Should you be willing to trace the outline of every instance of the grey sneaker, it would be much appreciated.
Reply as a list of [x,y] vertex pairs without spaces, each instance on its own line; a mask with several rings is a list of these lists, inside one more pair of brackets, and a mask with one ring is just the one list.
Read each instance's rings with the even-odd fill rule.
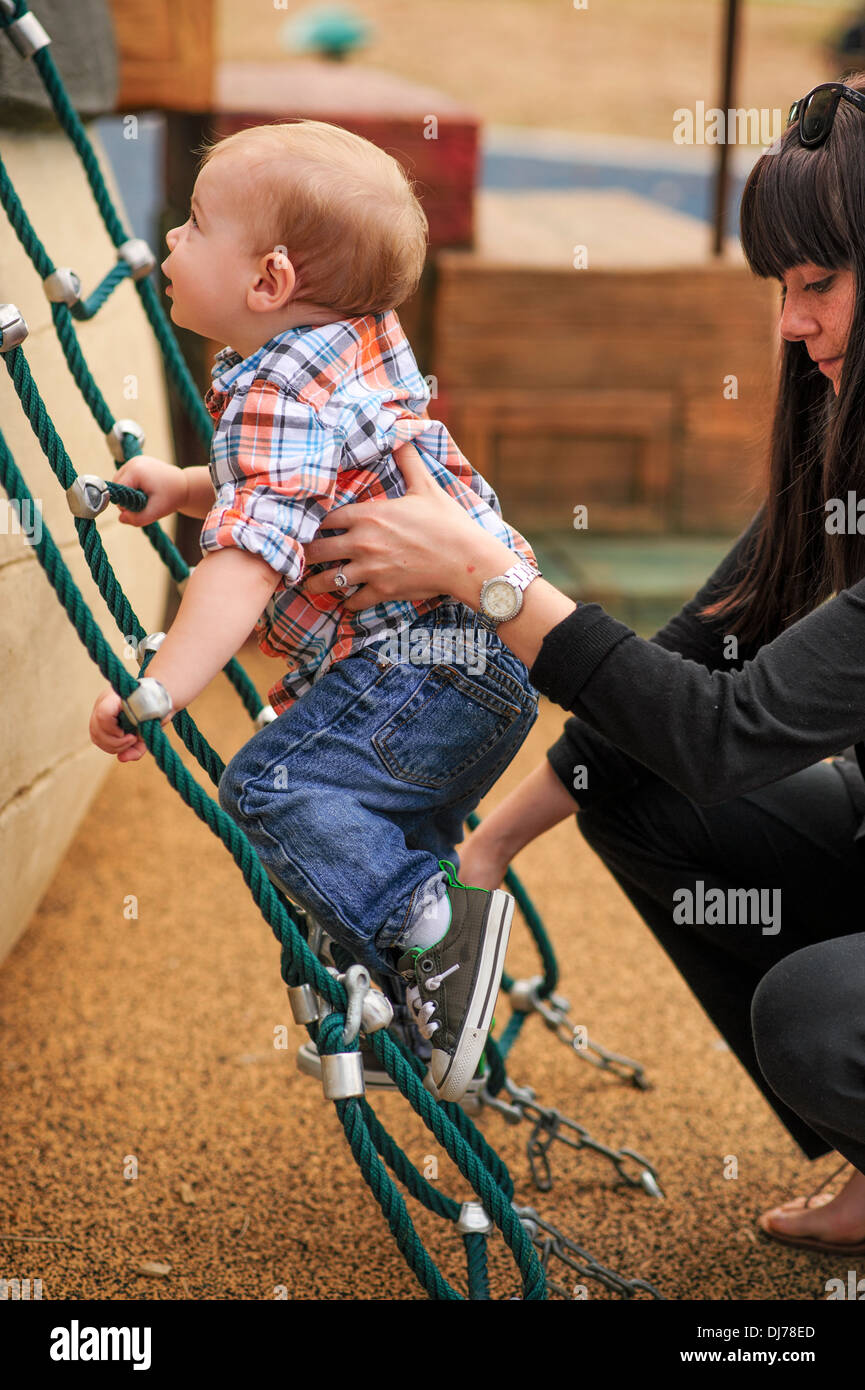
[[407,995],[419,1030],[433,1042],[429,1071],[439,1099],[458,1102],[467,1089],[483,1053],[494,1010],[513,917],[514,899],[506,891],[475,888],[458,883],[455,866],[445,859],[439,863],[448,876],[447,892],[451,907],[451,923],[445,935],[433,946],[411,948],[400,956],[396,967],[408,983]]

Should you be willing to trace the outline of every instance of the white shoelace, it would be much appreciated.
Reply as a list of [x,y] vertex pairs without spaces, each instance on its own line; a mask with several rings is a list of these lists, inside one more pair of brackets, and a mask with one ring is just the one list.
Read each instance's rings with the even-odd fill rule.
[[[434,1033],[440,1026],[440,1021],[430,1021],[436,1007],[436,1001],[428,1000],[421,1005],[420,998],[420,991],[418,986],[408,986],[406,991],[407,999],[416,1025],[425,1038],[430,1039]],[[430,977],[424,981],[424,987],[428,990],[437,990],[444,979],[459,968],[458,962],[445,971]]]

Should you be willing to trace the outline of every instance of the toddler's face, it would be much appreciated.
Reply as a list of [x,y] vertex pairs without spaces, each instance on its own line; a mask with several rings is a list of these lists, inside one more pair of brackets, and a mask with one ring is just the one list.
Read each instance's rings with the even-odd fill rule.
[[170,282],[165,292],[171,300],[171,317],[173,322],[202,336],[233,344],[233,332],[243,321],[247,290],[254,276],[256,262],[247,251],[247,231],[237,205],[240,201],[231,180],[233,158],[225,155],[214,158],[199,174],[192,194],[190,216],[182,226],[171,229],[165,237],[170,253],[160,267]]

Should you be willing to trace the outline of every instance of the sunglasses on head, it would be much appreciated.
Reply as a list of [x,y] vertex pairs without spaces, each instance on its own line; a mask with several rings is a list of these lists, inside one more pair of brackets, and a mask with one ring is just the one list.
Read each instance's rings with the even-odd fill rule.
[[844,83],[821,83],[812,89],[807,95],[793,103],[788,116],[787,127],[798,120],[800,143],[807,148],[815,148],[823,144],[831,131],[837,109],[842,98],[849,101],[861,111],[865,113],[865,95]]

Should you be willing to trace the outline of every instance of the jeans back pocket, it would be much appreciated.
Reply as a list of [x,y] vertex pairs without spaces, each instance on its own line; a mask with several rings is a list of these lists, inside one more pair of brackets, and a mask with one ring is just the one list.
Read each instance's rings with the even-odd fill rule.
[[489,667],[485,681],[468,678],[452,666],[435,666],[401,707],[392,715],[372,738],[372,744],[393,777],[432,788],[441,788],[467,771],[496,745],[523,713],[521,707],[496,690]]

